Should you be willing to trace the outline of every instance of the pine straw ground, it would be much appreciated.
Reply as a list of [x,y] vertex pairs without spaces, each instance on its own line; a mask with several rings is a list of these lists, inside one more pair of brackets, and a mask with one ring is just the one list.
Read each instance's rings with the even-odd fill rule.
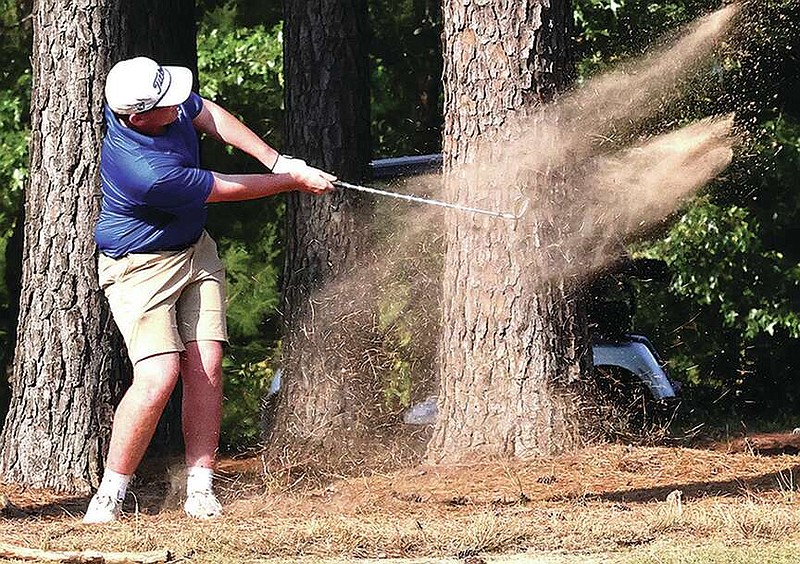
[[259,458],[222,461],[218,483],[225,508],[224,518],[200,524],[185,517],[179,509],[179,494],[170,489],[169,480],[140,479],[126,502],[126,519],[106,526],[83,526],[78,520],[88,501],[4,484],[0,489],[13,506],[0,516],[0,543],[52,551],[168,551],[175,561],[204,562],[305,561],[401,558],[473,563],[495,561],[497,553],[527,554],[525,562],[607,562],[649,547],[651,556],[660,547],[692,547],[710,543],[751,548],[757,553],[784,543],[800,547],[800,499],[795,481],[800,465],[800,436],[780,435],[745,443],[730,443],[702,448],[601,445],[551,459],[487,463],[455,467],[420,466],[356,477],[317,476],[313,484],[302,471],[265,475]]

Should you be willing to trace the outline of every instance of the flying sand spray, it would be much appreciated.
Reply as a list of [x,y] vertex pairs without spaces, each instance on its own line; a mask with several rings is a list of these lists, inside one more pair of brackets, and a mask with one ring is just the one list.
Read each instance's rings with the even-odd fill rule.
[[[593,177],[581,177],[579,169],[572,181],[585,189],[584,194],[577,198],[579,205],[536,201],[540,207],[556,207],[552,215],[578,215],[576,223],[595,227],[603,240],[616,239],[621,235],[665,216],[730,163],[733,140],[730,134],[733,124],[732,116],[718,116],[655,138],[628,151],[620,151],[616,155],[596,154],[594,140],[610,129],[614,130],[657,111],[658,106],[677,96],[679,89],[670,87],[682,75],[703,62],[738,10],[738,5],[730,5],[702,19],[692,32],[672,46],[669,51],[656,51],[631,69],[608,73],[592,79],[587,87],[577,90],[554,106],[550,106],[517,124],[527,131],[534,130],[540,138],[550,140],[548,150],[531,153],[528,136],[523,136],[505,147],[505,152],[529,169],[547,170],[569,159],[594,162]],[[333,181],[336,187],[515,221],[522,219],[530,201],[530,194],[514,213],[471,207],[435,199],[388,191],[341,181]],[[586,207],[586,202],[592,200],[601,205],[594,208]],[[561,246],[574,246],[575,241],[561,241]],[[585,232],[577,235],[578,240],[588,239]]]

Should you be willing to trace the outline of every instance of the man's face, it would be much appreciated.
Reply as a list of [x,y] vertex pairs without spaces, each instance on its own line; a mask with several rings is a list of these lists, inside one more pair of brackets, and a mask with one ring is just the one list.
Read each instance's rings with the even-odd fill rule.
[[148,127],[164,127],[176,121],[178,117],[178,106],[168,106],[164,107],[157,107],[137,115],[142,120],[140,123]]

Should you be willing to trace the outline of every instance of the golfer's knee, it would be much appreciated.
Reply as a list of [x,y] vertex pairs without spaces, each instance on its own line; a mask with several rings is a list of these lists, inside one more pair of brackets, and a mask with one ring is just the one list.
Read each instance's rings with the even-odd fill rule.
[[155,407],[166,404],[176,384],[179,374],[179,365],[176,354],[172,354],[146,358],[136,363],[134,370],[134,378],[132,386],[142,402]]

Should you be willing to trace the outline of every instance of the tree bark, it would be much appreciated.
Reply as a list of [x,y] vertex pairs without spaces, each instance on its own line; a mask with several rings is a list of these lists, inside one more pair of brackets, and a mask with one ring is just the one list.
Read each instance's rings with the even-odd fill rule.
[[181,65],[192,69],[197,80],[197,54],[195,12],[195,2],[191,0],[134,0],[125,3],[109,22],[109,26],[123,41],[117,46],[119,58],[146,56],[166,65]]
[[[533,266],[548,264],[542,257],[554,218],[537,218],[536,202],[532,202],[524,220],[509,222],[452,213],[447,216],[448,235],[443,278],[443,329],[439,350],[440,372],[439,415],[427,453],[431,462],[453,462],[475,457],[520,457],[558,452],[581,443],[580,397],[575,391],[586,362],[587,340],[576,297],[563,277],[542,274]],[[503,151],[521,118],[551,98],[572,79],[572,66],[568,46],[572,8],[565,0],[523,0],[486,3],[451,0],[444,3],[445,45],[445,121],[444,150],[447,175],[446,186],[450,199],[512,210],[515,196],[538,178],[524,171],[492,171],[492,163],[503,163]],[[558,192],[557,174],[549,174],[550,190]]]
[[[99,156],[103,130],[104,79],[110,63],[130,54],[141,37],[154,38],[155,30],[120,26],[130,13],[162,14],[166,20],[193,28],[193,20],[184,22],[181,14],[164,15],[155,2],[124,4],[101,0],[56,1],[34,3],[33,82],[31,110],[30,180],[24,195],[23,266],[17,336],[11,378],[12,397],[8,416],[0,440],[0,475],[4,480],[67,492],[86,493],[99,482],[109,437],[114,406],[130,373],[123,346],[97,281],[94,227],[99,208]],[[162,38],[175,35],[163,21],[159,31]]]
[[30,181],[25,194],[23,270],[18,333],[11,379],[12,395],[9,413],[1,438],[0,473],[5,480],[66,491],[86,492],[98,479],[110,429],[114,387],[121,374],[120,344],[97,284],[93,226],[99,208],[98,187],[99,148],[101,140],[103,87],[99,77],[105,76],[108,44],[104,21],[107,6],[95,1],[37,2],[34,7],[33,82],[32,99]]
[[[372,393],[371,377],[364,377],[357,349],[363,327],[370,327],[370,311],[360,301],[355,287],[343,282],[362,250],[365,207],[352,194],[339,191],[321,198],[295,192],[288,197],[287,218],[287,249],[283,285],[285,336],[283,343],[283,388],[272,432],[272,443],[323,443],[324,439],[348,433],[370,402],[363,397]],[[366,43],[366,2],[362,0],[290,0],[285,3],[284,60],[287,152],[304,158],[308,163],[336,174],[343,179],[361,179],[370,156],[368,75]]]

